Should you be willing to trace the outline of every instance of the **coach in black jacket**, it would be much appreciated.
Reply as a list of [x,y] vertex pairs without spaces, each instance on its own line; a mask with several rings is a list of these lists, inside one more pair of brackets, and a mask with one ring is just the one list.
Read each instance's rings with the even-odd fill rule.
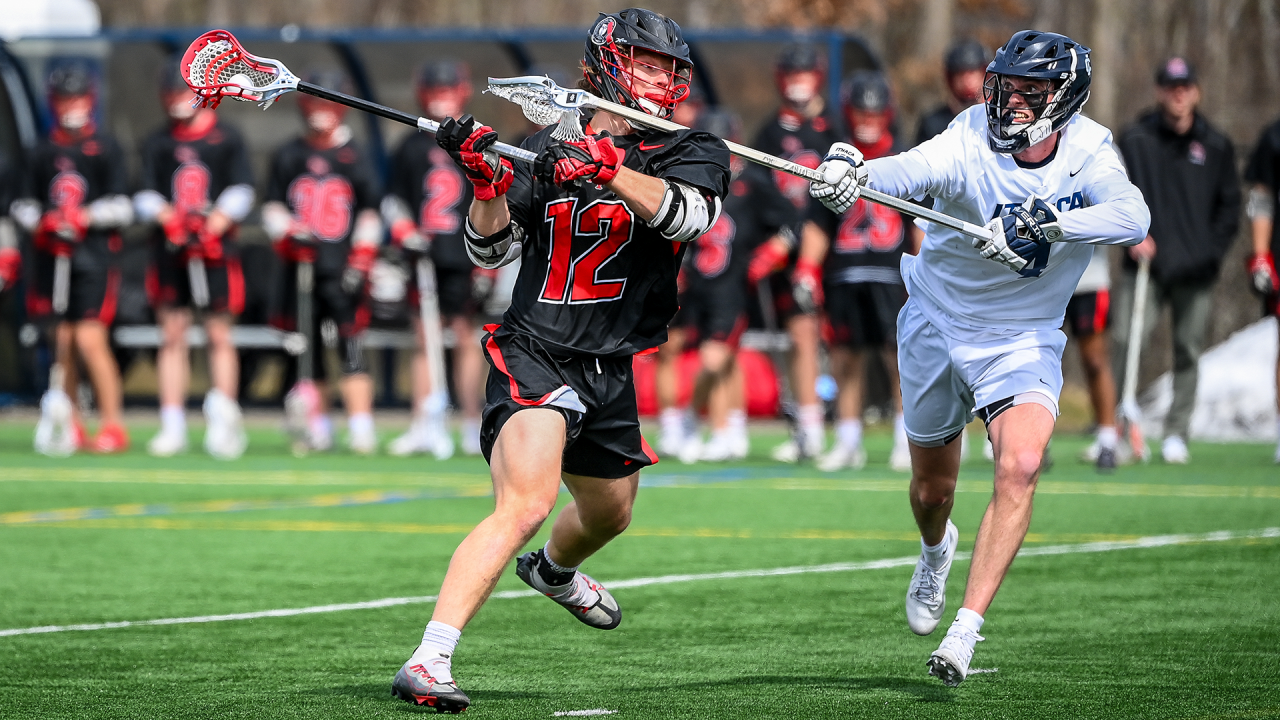
[[1151,281],[1145,315],[1143,344],[1149,336],[1164,304],[1171,305],[1174,337],[1174,398],[1166,420],[1162,454],[1166,462],[1185,463],[1189,458],[1185,442],[1195,397],[1198,359],[1204,348],[1211,306],[1211,292],[1222,262],[1237,234],[1241,197],[1232,143],[1196,110],[1201,95],[1192,66],[1183,58],[1174,57],[1163,63],[1156,75],[1159,108],[1141,117],[1120,137],[1119,146],[1134,184],[1140,188],[1151,211],[1152,223],[1146,241],[1129,249],[1114,300],[1113,365],[1118,377],[1123,377],[1138,258],[1151,258]]

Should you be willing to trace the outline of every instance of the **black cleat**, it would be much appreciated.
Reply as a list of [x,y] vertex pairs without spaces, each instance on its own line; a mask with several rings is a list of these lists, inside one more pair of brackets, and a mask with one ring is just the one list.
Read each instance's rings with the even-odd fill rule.
[[1109,448],[1100,448],[1096,462],[1096,468],[1098,472],[1106,474],[1114,471],[1117,466],[1117,455],[1115,449]]
[[425,665],[415,662],[411,659],[404,664],[393,680],[391,691],[393,696],[415,705],[433,708],[439,713],[462,713],[470,704],[470,698],[458,688],[455,682],[440,683],[436,680]]
[[547,596],[570,611],[581,622],[595,628],[605,630],[616,628],[621,622],[621,612],[617,602],[605,588],[588,576],[580,572],[575,572],[570,590],[558,595],[546,593],[547,587],[538,576],[537,565],[540,553],[536,551],[522,555],[517,562],[516,573],[521,580],[537,591]]

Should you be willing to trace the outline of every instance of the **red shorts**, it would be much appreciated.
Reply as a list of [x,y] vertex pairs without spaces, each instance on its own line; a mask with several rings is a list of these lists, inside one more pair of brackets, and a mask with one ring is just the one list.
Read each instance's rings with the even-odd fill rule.
[[1110,306],[1108,289],[1102,289],[1097,291],[1081,293],[1074,295],[1069,302],[1066,309],[1066,322],[1071,328],[1074,335],[1079,338],[1104,333],[1109,326],[1109,314]]

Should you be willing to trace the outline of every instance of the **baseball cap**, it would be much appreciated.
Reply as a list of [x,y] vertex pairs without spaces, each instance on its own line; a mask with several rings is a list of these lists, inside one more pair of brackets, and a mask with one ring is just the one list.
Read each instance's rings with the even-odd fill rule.
[[1195,84],[1197,79],[1194,67],[1184,57],[1174,56],[1165,61],[1156,72],[1156,84],[1162,87],[1166,87]]

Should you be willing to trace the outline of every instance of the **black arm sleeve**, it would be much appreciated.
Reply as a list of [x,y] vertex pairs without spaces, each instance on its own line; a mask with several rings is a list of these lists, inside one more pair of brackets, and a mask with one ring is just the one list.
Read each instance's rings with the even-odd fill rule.
[[1215,205],[1212,223],[1214,238],[1218,247],[1220,258],[1226,254],[1235,240],[1239,227],[1239,218],[1241,210],[1241,189],[1239,179],[1237,175],[1233,144],[1227,140],[1218,185],[1218,195]]

